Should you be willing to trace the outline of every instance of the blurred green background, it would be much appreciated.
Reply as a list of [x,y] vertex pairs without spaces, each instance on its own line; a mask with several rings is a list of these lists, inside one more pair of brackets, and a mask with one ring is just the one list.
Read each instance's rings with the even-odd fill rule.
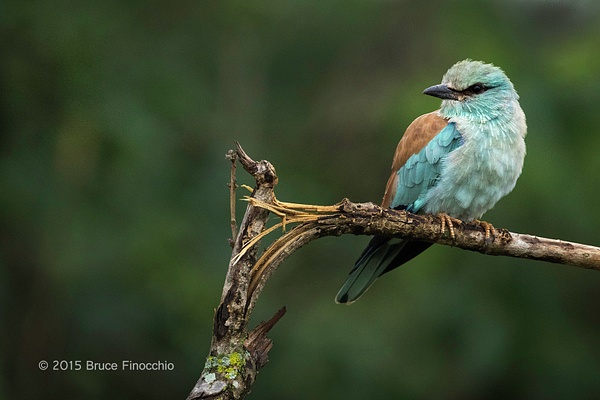
[[[598,200],[600,181],[600,1],[338,1],[32,1],[3,0],[0,11],[0,399],[166,399],[184,399],[201,373],[210,342],[213,311],[218,303],[230,253],[228,193],[229,164],[223,157],[238,139],[253,158],[271,160],[281,180],[276,192],[281,200],[329,205],[347,197],[355,201],[381,201],[394,149],[404,129],[418,115],[439,108],[439,100],[421,95],[423,89],[438,82],[452,64],[467,57],[500,65],[515,84],[529,123],[528,152],[523,173],[514,191],[485,216],[486,221],[513,231],[600,245]],[[249,397],[253,399],[591,399],[600,397],[600,273],[566,266],[485,256],[438,245],[380,281],[354,306],[338,306],[332,300],[368,238],[348,236],[318,240],[295,254],[274,275],[256,306],[254,325],[285,304],[289,311],[271,333],[275,346]],[[171,362],[174,371],[52,371],[53,360]],[[39,371],[38,361],[49,360],[51,370]],[[240,171],[239,183],[253,184],[249,176]]]

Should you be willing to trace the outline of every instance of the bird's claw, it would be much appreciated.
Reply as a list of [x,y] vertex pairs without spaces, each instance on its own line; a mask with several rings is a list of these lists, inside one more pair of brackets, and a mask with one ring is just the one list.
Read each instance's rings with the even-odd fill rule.
[[458,225],[462,224],[462,221],[449,215],[445,213],[439,213],[438,216],[440,218],[441,222],[441,234],[443,235],[445,232],[447,227],[451,238],[455,240],[454,224]]
[[495,236],[494,231],[495,233],[495,228],[492,224],[488,222],[475,219],[473,222],[483,228],[485,233],[485,239],[486,241],[490,239],[493,235]]

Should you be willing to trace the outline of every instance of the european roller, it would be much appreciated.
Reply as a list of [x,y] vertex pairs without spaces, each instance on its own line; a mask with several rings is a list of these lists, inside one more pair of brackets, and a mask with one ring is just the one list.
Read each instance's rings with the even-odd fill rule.
[[[524,139],[526,132],[526,120],[513,85],[503,71],[494,65],[465,59],[453,65],[443,77],[442,83],[425,89],[422,93],[442,99],[440,110],[420,116],[408,126],[395,151],[390,175],[381,206],[416,213],[441,214],[443,231],[446,223],[453,235],[452,222],[477,220],[513,189],[522,170],[526,149]],[[378,277],[407,262],[428,248],[432,243],[379,236],[374,236],[357,261],[348,278],[336,297],[337,303],[350,303],[358,299]],[[490,224],[478,221],[486,230],[486,238],[490,233]]]

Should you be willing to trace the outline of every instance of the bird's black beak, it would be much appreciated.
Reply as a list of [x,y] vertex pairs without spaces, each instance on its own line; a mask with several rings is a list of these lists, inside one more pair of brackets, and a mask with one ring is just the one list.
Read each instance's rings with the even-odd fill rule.
[[424,94],[436,97],[447,100],[459,100],[458,94],[456,91],[443,84],[432,86],[424,90],[423,93]]

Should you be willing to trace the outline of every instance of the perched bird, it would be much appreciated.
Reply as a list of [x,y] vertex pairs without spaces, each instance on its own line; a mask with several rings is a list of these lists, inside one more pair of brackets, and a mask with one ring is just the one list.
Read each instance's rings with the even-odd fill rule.
[[[499,200],[513,189],[522,170],[525,154],[526,120],[513,85],[503,71],[494,65],[466,59],[453,65],[443,77],[442,83],[425,89],[422,93],[442,99],[441,109],[421,116],[410,124],[397,146],[392,165],[392,173],[387,183],[382,206],[417,213],[440,214],[443,222],[449,223],[452,232],[452,219],[469,221],[479,218]],[[380,236],[374,236],[357,261],[348,278],[336,297],[337,303],[350,303],[358,299],[378,277],[410,260],[428,248],[431,243]],[[486,229],[486,236],[489,235],[489,224],[479,221]]]

